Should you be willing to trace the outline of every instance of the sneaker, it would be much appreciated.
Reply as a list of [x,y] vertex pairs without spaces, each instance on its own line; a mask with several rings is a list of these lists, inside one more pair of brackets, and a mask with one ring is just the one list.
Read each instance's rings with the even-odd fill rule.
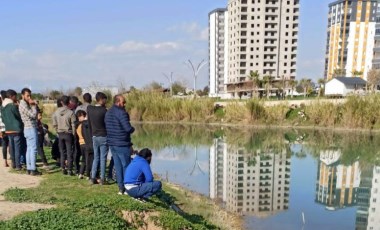
[[84,179],[84,176],[81,174],[79,174],[78,178],[80,179]]
[[21,171],[23,169],[21,168],[16,167],[15,170],[16,171]]
[[27,170],[27,175],[30,175],[31,174],[31,170]]
[[75,174],[71,171],[69,171],[68,174],[70,176],[75,176]]
[[146,203],[146,200],[144,198],[138,197],[140,198],[132,198],[135,200],[141,203]]
[[66,169],[63,169],[62,171],[63,175],[67,175],[68,173]]
[[91,185],[93,185],[98,184],[97,180],[92,178],[92,179],[89,180]]
[[107,185],[108,184],[106,180],[102,179],[100,179],[99,182],[100,185]]

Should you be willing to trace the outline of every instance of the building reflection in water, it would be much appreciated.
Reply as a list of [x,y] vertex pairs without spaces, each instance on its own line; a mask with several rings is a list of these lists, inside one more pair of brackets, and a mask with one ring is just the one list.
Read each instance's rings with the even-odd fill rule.
[[288,209],[289,203],[290,175],[290,168],[291,164],[290,155],[288,155],[286,147],[280,148],[280,150],[262,152],[256,149],[255,153],[248,152],[245,148],[237,148],[232,146],[228,146],[222,138],[214,139],[214,143],[210,149],[210,197],[216,200],[223,201],[227,209],[234,212],[244,214],[249,214],[261,217],[269,216],[281,211]]
[[356,214],[356,229],[361,230],[380,230],[380,166],[374,166],[372,167],[368,167],[368,169],[363,170],[362,182],[360,185],[360,191],[358,197],[358,208]]
[[345,165],[340,162],[341,156],[340,150],[328,150],[326,151],[321,151],[320,155],[317,179],[316,192],[316,202],[325,205],[327,209],[333,211],[352,206],[357,206],[356,217],[356,230],[380,230],[380,166],[373,166],[357,161],[349,165]]
[[320,152],[320,157],[317,178],[316,202],[321,204],[326,205],[326,209],[333,210],[346,207],[347,206],[354,206],[357,202],[357,194],[360,183],[360,175],[359,162],[357,161],[352,164],[347,166],[340,163],[341,154],[339,150],[329,150]]

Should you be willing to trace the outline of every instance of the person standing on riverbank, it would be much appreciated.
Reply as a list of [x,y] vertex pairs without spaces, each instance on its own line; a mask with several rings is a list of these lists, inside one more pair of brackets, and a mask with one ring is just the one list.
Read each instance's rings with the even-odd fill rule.
[[6,97],[6,92],[3,90],[1,90],[0,95],[1,93],[0,102],[0,135],[2,147],[2,152],[3,156],[4,164],[5,167],[9,167],[7,159],[8,152],[9,140],[7,136],[5,134],[5,126],[2,120],[1,116],[2,102]]
[[99,161],[100,163],[100,184],[102,185],[106,183],[105,179],[107,156],[108,152],[107,137],[107,133],[104,120],[105,119],[105,115],[107,111],[106,107],[107,97],[104,93],[98,92],[95,97],[97,102],[95,106],[87,106],[87,117],[89,125],[92,135],[93,139],[94,157],[91,174],[91,184],[97,184],[96,176],[98,169]]
[[41,173],[36,170],[36,160],[38,140],[37,123],[37,106],[35,101],[31,97],[31,90],[27,88],[23,88],[21,92],[22,98],[19,105],[19,110],[24,127],[24,133],[26,140],[26,161],[27,173],[30,175],[40,175]]
[[[73,145],[75,130],[76,117],[73,111],[68,107],[69,103],[69,96],[62,96],[61,101],[62,107],[58,108],[56,112],[53,115],[53,126],[56,130],[58,135],[59,141],[59,146],[61,165],[62,170],[63,174],[73,176],[74,174],[72,170],[73,158]],[[65,163],[66,158],[65,155],[67,156],[67,166]]]
[[21,141],[22,136],[21,135],[23,131],[23,123],[17,105],[16,106],[17,100],[17,94],[15,90],[9,89],[6,93],[6,97],[2,104],[2,110],[1,112],[2,120],[5,126],[5,133],[9,139],[9,150],[11,158],[12,164],[12,168],[18,171],[21,170],[21,150],[22,139]]
[[126,192],[129,196],[140,199],[144,200],[158,193],[162,190],[162,183],[159,181],[154,181],[153,176],[150,165],[152,158],[152,153],[150,149],[145,148],[140,151],[134,158],[127,168],[124,177],[124,181]]
[[91,106],[92,101],[92,97],[91,94],[87,93],[86,92],[83,96],[83,101],[84,101],[82,105],[80,105],[76,108],[75,113],[76,113],[80,110],[82,110],[86,112],[87,114],[87,109],[90,104]]
[[114,165],[116,172],[116,178],[119,188],[119,194],[124,194],[125,190],[123,180],[124,182],[124,173],[126,169],[130,162],[131,156],[131,146],[132,148],[131,135],[135,129],[131,126],[130,122],[129,115],[125,109],[126,99],[121,95],[116,95],[114,98],[114,104],[106,114],[105,119],[106,128],[107,132],[107,142],[110,148],[113,157]]

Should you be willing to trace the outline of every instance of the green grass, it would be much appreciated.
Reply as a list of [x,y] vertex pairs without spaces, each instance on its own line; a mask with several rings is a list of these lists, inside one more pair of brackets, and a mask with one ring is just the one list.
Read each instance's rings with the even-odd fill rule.
[[[5,198],[10,201],[17,202],[33,202],[56,205],[54,209],[43,210],[35,212],[30,212],[22,214],[9,221],[0,222],[0,229],[136,229],[147,224],[140,214],[158,213],[159,215],[150,217],[150,221],[166,229],[219,229],[201,216],[188,213],[178,214],[170,208],[170,204],[177,199],[168,192],[170,188],[166,187],[165,191],[158,197],[152,197],[151,202],[141,203],[125,195],[117,195],[118,189],[115,184],[102,186],[98,185],[90,185],[87,180],[80,180],[76,177],[63,176],[58,169],[52,173],[44,172],[44,179],[37,188],[27,189],[12,188],[4,193]],[[133,221],[129,222],[123,218],[122,211],[128,211],[134,216]]]

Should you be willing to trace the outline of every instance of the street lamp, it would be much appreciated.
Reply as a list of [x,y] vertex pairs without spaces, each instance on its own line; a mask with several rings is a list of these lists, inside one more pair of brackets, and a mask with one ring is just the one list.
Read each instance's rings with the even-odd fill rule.
[[173,72],[171,72],[169,77],[167,74],[163,73],[162,73],[169,82],[170,84],[170,92],[171,96],[173,96],[173,92],[172,88],[173,82]]
[[196,82],[198,75],[199,72],[202,68],[203,67],[208,63],[204,61],[206,60],[202,60],[198,65],[195,69],[195,67],[191,61],[189,59],[188,62],[185,62],[186,65],[193,70],[194,87],[194,98],[196,94]]

